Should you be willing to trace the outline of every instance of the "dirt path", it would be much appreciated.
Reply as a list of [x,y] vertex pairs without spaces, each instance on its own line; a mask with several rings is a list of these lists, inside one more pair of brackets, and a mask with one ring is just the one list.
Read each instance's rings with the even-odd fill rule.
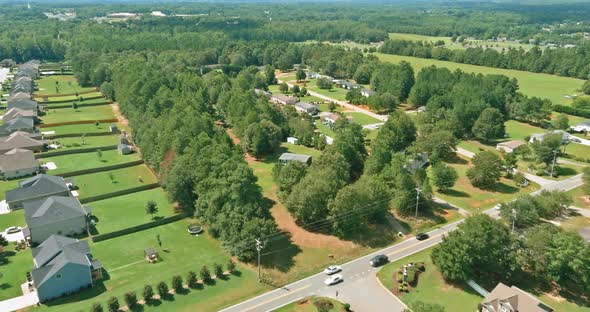
[[112,110],[119,123],[123,125],[126,129],[127,130],[129,130],[128,123],[129,125],[129,122],[127,118],[121,114],[118,103],[117,102],[113,102],[111,105]]

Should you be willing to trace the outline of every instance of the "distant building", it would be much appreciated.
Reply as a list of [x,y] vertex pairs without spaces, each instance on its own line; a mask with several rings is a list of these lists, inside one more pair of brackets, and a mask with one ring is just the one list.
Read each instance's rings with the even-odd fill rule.
[[309,71],[306,71],[305,74],[306,74],[306,78],[309,79],[318,79],[322,77],[322,75],[318,73]]
[[117,148],[120,155],[125,155],[133,153],[133,147],[127,144],[118,144]]
[[290,144],[297,145],[298,143],[298,139],[294,137],[289,137],[288,136],[287,141]]
[[306,102],[297,102],[295,105],[295,107],[297,111],[307,113],[313,116],[313,115],[317,115],[317,114],[319,110],[317,106],[313,104]]
[[278,104],[285,105],[293,105],[298,102],[296,97],[289,96],[282,94],[272,94],[270,98],[271,101]]
[[525,145],[526,145],[526,143],[522,141],[518,140],[510,140],[512,141],[502,142],[497,144],[496,147],[497,150],[506,152],[507,153],[511,153],[519,147]]
[[329,113],[322,116],[323,123],[330,126],[334,124],[343,117],[340,116],[340,115],[333,113]]
[[295,161],[306,163],[307,165],[311,165],[312,160],[312,156],[308,155],[297,154],[289,153],[283,153],[279,158],[279,162],[282,164],[286,164],[290,162]]
[[547,136],[554,135],[558,134],[562,136],[562,144],[564,144],[568,142],[570,138],[571,135],[565,131],[561,130],[555,130],[540,134],[539,133],[531,135],[529,141],[531,143],[538,141],[538,142],[542,142]]
[[500,282],[484,299],[479,305],[477,311],[480,312],[552,312],[555,310],[528,293],[514,286],[510,287]]
[[358,86],[352,83],[345,80],[337,80],[336,83],[337,86],[344,89],[351,90],[357,88]]
[[586,120],[586,121],[580,123],[574,126],[570,127],[571,130],[575,132],[590,132],[590,120]]
[[152,16],[157,17],[166,17],[166,14],[161,11],[153,11],[149,14]]

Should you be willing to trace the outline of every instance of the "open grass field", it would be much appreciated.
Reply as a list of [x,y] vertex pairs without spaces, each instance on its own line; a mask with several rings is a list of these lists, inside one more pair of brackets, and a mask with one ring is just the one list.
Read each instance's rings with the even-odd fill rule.
[[448,202],[464,209],[476,212],[492,207],[496,204],[510,200],[521,194],[526,194],[538,189],[537,185],[533,183],[523,189],[515,185],[514,181],[502,178],[495,188],[490,190],[485,190],[474,187],[470,182],[466,175],[466,171],[471,165],[469,160],[459,155],[457,161],[448,164],[458,171],[459,178],[453,188],[445,192],[435,192],[436,196]]
[[54,76],[44,76],[40,79],[36,81],[39,90],[35,94],[36,96],[53,95],[65,94],[69,94],[77,92],[85,92],[94,90],[94,87],[80,87],[74,75],[56,75]]
[[[55,108],[58,109],[70,109],[73,102],[79,103],[79,107],[84,107],[84,105],[94,106],[103,105],[107,105],[111,103],[110,101],[104,98],[95,98],[97,99],[92,99],[81,101],[77,101],[54,103],[53,104],[49,103],[45,103],[43,104],[46,110],[47,109]],[[69,107],[61,107],[64,105],[69,105]]]
[[575,94],[581,87],[584,81],[580,79],[556,76],[544,74],[521,71],[494,68],[443,61],[404,56],[374,53],[380,60],[386,62],[398,63],[403,60],[411,63],[416,74],[423,68],[429,66],[445,67],[451,70],[461,69],[466,72],[480,73],[485,74],[499,74],[507,76],[511,78],[516,78],[520,87],[520,91],[529,96],[535,96],[549,99],[555,104],[562,104],[567,105],[571,104],[571,100],[564,98],[564,95]]
[[89,124],[65,125],[61,126],[41,128],[43,132],[50,131],[55,131],[55,135],[71,134],[76,133],[82,134],[87,133],[97,133],[108,132],[109,123],[101,123],[97,126],[93,123]]
[[[92,288],[81,293],[59,299],[31,309],[31,311],[50,311],[54,312],[87,311],[94,302],[100,302],[105,306],[109,297],[116,296],[122,303],[124,292],[135,291],[140,298],[143,286],[150,284],[155,288],[156,284],[164,280],[169,286],[173,276],[178,275],[185,279],[189,271],[198,272],[205,264],[211,271],[215,262],[225,266],[229,258],[223,251],[219,243],[208,235],[192,236],[186,232],[186,228],[192,221],[182,220],[170,224],[92,244],[90,246],[94,257],[100,260],[108,274],[106,280]],[[161,300],[154,300],[151,305],[143,306],[141,310],[146,312],[155,311],[159,312],[184,311],[215,311],[227,306],[231,302],[238,302],[267,290],[266,286],[257,282],[255,272],[242,266],[238,266],[239,274],[230,276],[225,280],[215,280],[214,285],[206,285],[201,289],[191,289],[182,294],[177,294]],[[155,247],[163,261],[151,265],[144,260],[144,248]],[[160,235],[162,246],[158,247],[156,235]]]
[[360,112],[348,112],[344,113],[347,118],[351,118],[352,122],[359,124],[362,126],[370,124],[380,123],[381,121],[377,119]]
[[[72,137],[52,139],[48,142],[51,144],[60,144],[61,146],[60,150],[74,149],[85,148],[100,148],[100,147],[117,145],[119,142],[119,137],[115,135],[106,135],[104,136],[88,136],[83,138],[81,137]],[[49,150],[50,153],[53,150]]]
[[43,163],[54,162],[58,169],[50,170],[47,173],[52,175],[81,170],[102,167],[126,163],[140,159],[136,153],[125,155],[120,155],[117,150],[107,150],[105,151],[101,151],[101,157],[99,157],[97,152],[79,153],[66,155],[54,156],[47,158],[42,158],[39,160]]
[[162,188],[148,190],[134,193],[94,202],[89,205],[93,208],[93,215],[99,219],[96,225],[97,232],[101,234],[123,229],[153,221],[152,216],[145,213],[145,208],[148,201],[152,201],[156,202],[159,212],[154,215],[155,219],[160,218],[169,217],[175,214],[172,203],[169,203],[167,196]]
[[421,41],[434,42],[441,40],[445,42],[445,47],[451,49],[463,49],[467,47],[480,47],[485,48],[487,47],[499,49],[506,48],[521,48],[525,50],[531,49],[534,45],[530,44],[519,43],[513,42],[494,42],[482,40],[469,40],[467,39],[463,42],[467,45],[464,46],[460,43],[453,43],[450,37],[445,37],[429,36],[413,34],[401,33],[389,33],[389,38],[395,40]]
[[92,121],[106,119],[115,119],[112,109],[110,105],[100,105],[102,106],[80,107],[77,109],[70,108],[56,109],[50,109],[46,110],[46,115],[42,116],[42,120],[44,124],[48,124],[72,121]]
[[[285,306],[278,309],[274,310],[274,312],[340,312],[344,311],[344,305],[340,302],[336,300],[330,298],[322,297],[312,297],[310,298],[304,298]],[[329,301],[333,306],[333,308],[326,310],[319,310],[315,305],[316,302],[321,301]]]
[[573,205],[577,207],[582,208],[590,209],[590,197],[584,193],[584,191],[581,186],[573,189],[566,192],[568,194],[572,197],[573,201]]
[[157,182],[157,179],[147,167],[146,165],[139,165],[137,166],[131,167],[104,172],[90,174],[73,177],[74,183],[79,189],[80,198],[85,198],[108,193],[127,189]]
[[348,91],[349,90],[341,89],[343,88],[333,87],[332,89],[328,90],[324,89],[320,89],[315,83],[313,80],[307,84],[307,89],[310,91],[316,92],[320,94],[324,95],[337,100],[344,101],[346,100],[346,95]]
[[[48,97],[48,101],[47,102],[43,101],[43,96],[35,96],[35,100],[39,102],[41,102],[45,105],[49,105],[53,102],[60,101],[58,102],[67,101],[77,101],[79,97],[84,98],[96,97],[98,96],[102,97],[102,93],[98,91],[87,90],[86,93],[79,93],[79,96],[74,95],[56,96],[52,96]],[[80,103],[85,103],[88,101],[92,101],[90,100],[83,100],[85,101],[80,101]]]
[[7,263],[3,264],[0,264],[0,272],[2,273],[2,277],[0,281],[0,300],[5,300],[14,297],[22,295],[22,293],[20,285],[26,281],[26,272],[30,271],[32,264],[32,257],[31,250],[29,249],[18,251],[14,250],[14,246],[11,242],[2,252],[6,258]]
[[314,121],[314,123],[318,131],[323,134],[330,137],[335,138],[335,133],[330,127],[325,125],[319,119]]

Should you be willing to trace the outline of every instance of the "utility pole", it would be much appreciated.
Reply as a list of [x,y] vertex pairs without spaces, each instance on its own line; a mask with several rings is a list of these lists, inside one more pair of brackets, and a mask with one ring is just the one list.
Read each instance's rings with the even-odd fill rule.
[[550,177],[553,177],[554,168],[556,161],[556,156],[558,152],[558,150],[554,150],[552,151],[554,155],[554,156],[551,169]]
[[417,191],[416,200],[415,217],[416,218],[418,217],[418,213],[419,199],[419,195],[421,191],[422,191],[420,187],[417,187],[416,190]]
[[258,281],[259,283],[262,281],[261,278],[261,267],[260,263],[261,259],[261,251],[263,247],[263,245],[261,241],[257,239],[256,240],[256,247],[258,255],[257,259],[258,267]]
[[513,209],[511,210],[512,214],[512,233],[514,233],[515,225],[516,216],[516,212],[515,209]]

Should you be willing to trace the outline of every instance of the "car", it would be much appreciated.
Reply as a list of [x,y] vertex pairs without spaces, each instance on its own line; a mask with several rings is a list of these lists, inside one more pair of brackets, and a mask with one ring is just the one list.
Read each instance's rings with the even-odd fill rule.
[[21,228],[16,226],[12,226],[6,229],[6,234],[12,234],[17,233],[21,231]]
[[494,207],[495,210],[501,210],[499,209],[503,206],[500,204],[496,204]]
[[336,265],[332,265],[332,266],[327,267],[324,271],[325,274],[330,275],[337,273],[341,271],[342,271],[341,267]]
[[386,263],[389,261],[387,256],[383,255],[384,254],[380,254],[375,256],[370,260],[370,265],[374,267],[377,267]]
[[425,233],[419,233],[416,235],[416,239],[422,241],[420,240],[425,240],[429,238],[429,235]]
[[343,281],[343,276],[339,274],[337,274],[329,277],[324,281],[325,285],[330,286],[339,283]]

